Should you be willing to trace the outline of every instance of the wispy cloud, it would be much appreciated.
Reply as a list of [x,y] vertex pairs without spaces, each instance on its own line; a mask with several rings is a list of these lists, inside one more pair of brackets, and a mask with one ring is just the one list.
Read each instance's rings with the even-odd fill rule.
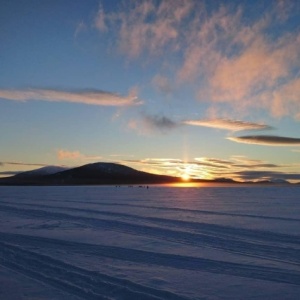
[[[295,119],[300,120],[300,96],[299,98],[300,92],[300,78],[296,78],[298,79],[291,80],[286,83],[281,85],[271,93],[266,92],[262,96],[262,101],[268,103],[267,99],[269,96],[272,100],[271,110],[274,116],[279,117],[290,115],[294,115]],[[298,77],[300,74],[299,70]],[[300,35],[299,38],[300,41]]]
[[1,161],[0,164],[0,166],[9,165],[27,166],[34,166],[41,167],[48,166],[48,164],[31,163],[18,162],[8,161]]
[[74,33],[74,37],[77,38],[79,34],[85,31],[87,31],[87,25],[82,21],[80,22],[79,22]]
[[258,160],[250,159],[244,156],[235,156],[237,155],[231,157],[231,159],[234,166],[239,168],[252,169],[254,168],[259,169],[266,168],[268,169],[288,167],[289,166],[273,164],[264,162],[260,160]]
[[99,156],[89,156],[82,153],[78,151],[71,151],[62,149],[58,149],[56,153],[59,160],[99,160],[103,157]]
[[2,171],[1,173],[0,171],[0,176],[10,176],[15,175],[22,172],[23,171]]
[[49,89],[28,89],[24,90],[10,89],[12,90],[4,89],[0,89],[0,98],[8,100],[20,101],[37,100],[47,101],[54,102],[62,102],[79,103],[91,105],[108,106],[127,106],[138,105],[142,103],[137,97],[134,91],[127,96],[121,96],[117,94],[112,93],[98,90],[86,90],[72,91]]
[[270,4],[267,10],[257,18],[245,23],[243,18],[245,11],[242,6],[232,9],[223,5],[217,10],[213,11],[211,15],[204,15],[200,20],[190,32],[191,43],[186,49],[184,62],[178,73],[179,80],[193,81],[200,86],[198,96],[201,101],[210,101],[213,106],[220,106],[229,105],[232,110],[247,112],[251,109],[258,108],[271,111],[272,115],[278,117],[289,115],[299,119],[300,110],[299,99],[296,95],[300,92],[296,73],[300,66],[300,55],[299,51],[300,41],[299,30],[293,32],[282,30],[278,36],[271,36],[270,32],[277,26],[284,26],[274,16],[278,15],[275,5]]
[[140,133],[141,134],[150,134],[154,132],[159,131],[163,133],[165,133],[170,130],[177,128],[180,124],[163,115],[150,115],[145,113],[141,113],[139,117],[135,119],[131,119],[128,124],[128,127]]
[[256,136],[248,136],[232,137],[228,137],[229,140],[234,141],[240,143],[255,144],[259,145],[278,146],[291,146],[300,145],[300,138],[295,138],[278,136],[266,135],[260,135]]
[[245,181],[249,180],[253,181],[266,180],[291,180],[297,180],[300,176],[297,172],[299,165],[291,164],[274,164],[266,161],[248,158],[244,156],[233,156],[228,159],[222,159],[211,157],[198,157],[191,161],[185,161],[181,159],[165,158],[151,158],[131,160],[124,160],[123,162],[127,164],[132,165],[140,169],[160,174],[167,174],[180,177],[183,174],[188,174],[191,178],[210,179],[214,179],[227,178],[239,181]]
[[252,180],[256,181],[261,180],[267,180],[275,182],[279,182],[287,180],[292,180],[290,181],[296,180],[300,180],[300,174],[298,173],[289,173],[269,171],[239,171],[241,172],[236,172],[236,176],[237,175],[243,180]]
[[106,18],[102,5],[100,5],[96,16],[94,20],[94,25],[99,31],[103,32],[107,31],[106,20],[107,16]]
[[220,129],[234,131],[269,130],[274,128],[265,124],[248,122],[236,120],[224,119],[205,119],[193,120],[175,121],[166,116],[160,115],[151,115],[142,113],[140,119],[132,119],[129,123],[129,127],[138,131],[141,133],[147,133],[159,130],[163,132],[180,127],[181,125],[185,125],[200,126]]
[[226,119],[209,119],[205,120],[187,120],[183,122],[184,124],[197,126],[201,126],[215,128],[234,131],[251,130],[264,130],[273,129],[272,127],[264,124],[247,122],[243,121]]
[[[150,0],[125,2],[114,12],[106,11],[101,7],[94,21],[98,30],[105,33],[109,32],[117,37],[115,47],[132,59],[141,58],[150,60],[152,56],[161,60],[164,71],[169,65],[170,77],[156,75],[154,82],[160,90],[171,92],[169,82],[176,82],[177,86],[188,83],[197,91],[195,96],[201,101],[208,102],[214,107],[226,107],[231,110],[242,111],[246,113],[251,113],[251,109],[263,109],[277,117],[289,115],[300,119],[299,77],[300,63],[300,41],[299,26],[294,21],[300,12],[297,1],[271,1],[256,3],[257,11],[262,11],[249,16],[249,8],[252,3],[235,4],[219,3],[208,7],[205,1],[187,0],[161,1]],[[294,22],[293,31],[289,22]],[[174,57],[178,58],[174,64]]]
[[162,52],[162,49],[166,46],[174,43],[173,47],[176,47],[178,36],[179,27],[185,19],[190,13],[193,7],[192,2],[188,0],[174,0],[172,3],[172,9],[170,9],[170,1],[162,1],[155,3],[155,1],[124,1],[120,8],[119,12],[105,13],[101,6],[94,21],[96,27],[100,32],[107,31],[107,28],[115,26],[119,37],[118,41],[118,45],[121,50],[132,58],[137,57],[143,52],[155,55]]
[[173,91],[173,88],[168,77],[160,75],[157,75],[153,78],[152,83],[155,88],[163,94],[168,95]]

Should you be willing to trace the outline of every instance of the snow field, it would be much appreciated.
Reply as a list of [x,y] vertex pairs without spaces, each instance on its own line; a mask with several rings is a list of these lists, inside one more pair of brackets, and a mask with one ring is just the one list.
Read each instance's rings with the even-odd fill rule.
[[0,299],[75,299],[297,299],[300,292],[300,187],[212,187],[190,188],[151,187],[147,190],[143,188],[82,186],[78,187],[0,187],[0,282],[17,288],[9,290],[0,288]]

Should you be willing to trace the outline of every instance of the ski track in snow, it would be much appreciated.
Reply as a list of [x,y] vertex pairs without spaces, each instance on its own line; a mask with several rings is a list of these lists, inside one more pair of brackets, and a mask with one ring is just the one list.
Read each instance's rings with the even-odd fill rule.
[[85,299],[113,299],[122,295],[122,299],[171,299],[178,300],[183,298],[169,292],[162,291],[136,284],[127,280],[123,280],[95,272],[76,267],[53,258],[43,255],[1,242],[1,252],[0,261],[2,265],[30,277],[34,278],[70,293]]
[[[67,193],[61,188],[14,188],[0,189],[0,211],[2,224],[6,230],[0,228],[0,265],[69,294],[83,299],[210,299],[208,295],[203,295],[171,286],[172,275],[165,279],[166,284],[155,284],[146,275],[138,281],[124,266],[133,266],[140,271],[147,268],[161,270],[192,272],[186,274],[209,274],[209,276],[227,276],[249,280],[281,284],[289,291],[300,291],[300,239],[299,230],[291,230],[291,234],[264,229],[264,222],[275,222],[292,229],[300,223],[300,219],[296,212],[300,208],[295,199],[300,199],[300,189],[295,189],[289,194],[284,191],[263,190],[268,205],[274,201],[278,206],[290,203],[291,215],[286,207],[284,217],[272,207],[271,215],[262,200],[256,202],[257,206],[261,205],[261,214],[256,214],[257,207],[252,211],[245,213],[245,206],[253,207],[247,201],[261,194],[262,190],[253,189],[237,202],[232,211],[220,205],[220,190],[211,188],[203,191],[191,189],[191,194],[185,193],[186,197],[194,201],[186,203],[186,207],[177,207],[178,201],[182,201],[182,195],[178,196],[175,189],[159,188],[140,192],[136,189],[119,189],[99,187],[76,189],[76,200],[72,199],[72,187],[66,187]],[[112,240],[110,245],[107,239],[87,242],[81,240],[80,235],[74,240],[76,233],[87,234],[91,233],[106,236],[109,232],[129,236],[135,244],[114,245]],[[92,262],[93,258],[98,262],[113,261],[114,267],[125,272],[122,277],[110,270],[106,272],[101,268],[96,271],[88,266],[87,262]],[[217,217],[238,218],[241,226],[212,223]],[[242,226],[245,218],[261,223],[261,229]],[[203,249],[210,249],[220,254],[218,259],[207,258]],[[197,201],[201,194],[202,203],[206,196],[210,203],[206,204],[205,209]],[[156,244],[150,250],[143,244],[145,240]],[[226,259],[222,252],[235,257],[234,261]],[[229,202],[230,194],[226,193],[228,207],[234,203],[234,199]],[[165,200],[160,203],[156,196],[161,193]],[[210,222],[203,221],[202,216],[210,216]],[[279,299],[294,299],[285,294],[285,298],[278,295]],[[185,214],[193,214],[193,220],[188,219]],[[172,251],[162,247],[160,243],[169,246]],[[73,256],[79,257],[77,264],[72,260]],[[221,294],[211,299],[224,299]],[[68,228],[62,228],[60,224],[68,224]],[[246,293],[244,299],[249,299]],[[68,232],[72,233],[68,239]]]
[[[176,230],[159,227],[155,227],[121,221],[87,217],[75,216],[68,214],[35,209],[27,209],[8,206],[0,205],[0,210],[20,214],[31,219],[35,218],[40,219],[56,220],[68,222],[80,223],[84,226],[88,226],[98,229],[114,230],[135,235],[146,236],[178,243],[202,247],[205,246],[224,250],[245,255],[260,257],[267,259],[276,259],[287,262],[300,264],[300,258],[299,254],[300,248],[300,241],[299,237],[295,237],[282,234],[277,234],[269,232],[252,231],[248,234],[252,238],[257,237],[258,240],[263,240],[265,236],[266,241],[284,242],[298,246],[297,248],[274,246],[244,241],[231,238],[230,236],[238,235],[241,239],[248,233],[245,229],[241,233],[237,229],[200,223],[192,224],[187,222],[172,220],[166,220],[158,219],[158,224],[166,223],[172,227],[177,226]],[[202,226],[205,233],[182,232],[179,228],[195,228],[201,230]]]

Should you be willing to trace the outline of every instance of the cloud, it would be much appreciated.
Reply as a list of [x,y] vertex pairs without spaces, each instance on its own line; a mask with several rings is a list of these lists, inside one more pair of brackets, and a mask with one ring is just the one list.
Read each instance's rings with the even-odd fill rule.
[[173,89],[173,88],[171,85],[170,80],[166,77],[161,75],[157,75],[153,78],[152,82],[155,88],[163,94],[164,94],[168,95],[172,93]]
[[199,158],[195,158],[195,160],[201,163],[207,163],[215,165],[232,165],[233,163],[231,161],[222,159],[214,158],[201,157]]
[[78,151],[69,151],[61,149],[57,151],[57,157],[59,160],[70,159],[77,159],[81,157],[83,155]]
[[60,150],[57,150],[57,158],[60,160],[99,160],[103,157],[99,156],[88,156],[79,152],[80,151],[70,151],[62,149],[58,149]]
[[87,31],[87,25],[82,21],[80,22],[79,22],[74,33],[74,37],[77,38],[80,33]]
[[137,131],[141,134],[148,134],[152,133],[156,131],[160,131],[163,133],[176,128],[181,125],[180,124],[162,115],[151,115],[144,113],[142,113],[138,119],[131,119],[128,124],[129,128]]
[[257,136],[247,136],[233,137],[229,137],[226,139],[240,143],[255,144],[259,145],[278,146],[291,146],[300,145],[300,138],[283,137],[279,136],[261,135]]
[[176,176],[180,177],[183,172],[183,171],[187,166],[187,164],[183,162],[184,161],[180,159],[168,158],[144,158],[146,159],[126,160],[122,161],[128,164],[138,166],[138,168],[146,171],[159,174],[163,174],[167,175]]
[[2,171],[4,172],[0,172],[0,176],[10,176],[15,175],[24,171]]
[[144,114],[144,119],[150,128],[151,127],[164,130],[165,129],[172,129],[178,126],[179,125],[170,119],[164,116],[152,116]]
[[173,47],[176,47],[176,43],[178,36],[178,32],[183,20],[189,15],[193,7],[193,2],[186,0],[175,0],[171,2],[172,8],[170,10],[170,1],[164,1],[157,2],[153,1],[124,1],[119,11],[115,11],[111,13],[106,13],[100,8],[94,22],[97,29],[101,32],[106,31],[108,27],[116,29],[118,37],[118,46],[122,52],[127,54],[133,58],[137,57],[142,53],[156,54],[161,53],[163,48],[168,45],[174,43]]
[[113,157],[134,157],[134,155],[130,154],[111,154],[108,156]]
[[277,182],[288,180],[300,180],[300,174],[298,173],[285,173],[281,172],[263,171],[243,171],[239,172],[236,172],[236,176],[237,174],[241,179],[246,180],[255,180],[253,181],[262,180],[269,180],[275,182],[279,181]]
[[[279,117],[290,115],[300,119],[300,109],[299,86],[297,72],[300,68],[300,54],[299,50],[300,44],[300,35],[298,30],[290,31],[283,30],[283,24],[275,18],[278,14],[274,5],[270,5],[267,11],[255,18],[249,18],[247,23],[243,22],[246,9],[240,6],[233,9],[225,6],[221,6],[210,14],[198,19],[203,21],[195,22],[194,28],[189,31],[190,44],[186,48],[182,66],[178,71],[178,80],[185,82],[194,82],[199,85],[197,96],[200,101],[209,101],[212,106],[220,106],[229,105],[232,110],[249,113],[251,109],[261,108],[271,112],[273,116]],[[280,34],[277,28],[281,27]],[[285,21],[289,21],[288,15]],[[273,34],[277,29],[277,35]]]
[[138,105],[142,103],[137,98],[134,91],[130,93],[126,97],[111,93],[98,90],[91,90],[69,91],[50,89],[38,89],[16,90],[0,89],[0,98],[17,101],[38,100],[54,102],[62,102],[79,103],[91,105],[108,106],[127,106]]
[[294,181],[300,179],[299,164],[274,164],[266,161],[248,158],[244,156],[232,156],[228,159],[222,159],[211,157],[198,157],[191,161],[186,161],[176,158],[152,158],[129,160],[124,160],[123,163],[148,171],[160,174],[167,174],[180,177],[183,174],[187,174],[192,178],[209,179],[228,178],[240,181],[245,181],[249,180],[253,181],[262,180],[268,180],[279,181],[279,179]]
[[270,169],[277,168],[286,167],[288,166],[274,164],[263,162],[265,161],[250,159],[249,158],[242,156],[235,156],[237,155],[231,157],[232,162],[233,160],[233,165],[238,168],[242,168],[249,169],[255,168],[259,169],[264,168],[272,168]]
[[[244,156],[233,156],[226,160],[215,158],[210,158],[206,157],[194,158],[199,163],[198,176],[205,173],[207,177],[212,178],[230,178],[238,181],[253,180],[273,180],[281,178],[282,179],[293,180],[298,178],[300,174],[296,173],[300,166],[291,164],[290,165],[278,164],[274,164],[266,161],[250,159]],[[295,171],[295,174],[290,172]]]
[[262,32],[258,32],[259,35],[252,40],[249,44],[247,43],[241,53],[231,58],[223,57],[216,68],[213,76],[211,80],[211,87],[214,88],[213,93],[213,100],[218,101],[232,101],[236,102],[240,99],[245,99],[258,93],[261,88],[268,88],[277,87],[278,80],[287,76],[293,63],[298,58],[297,49],[299,45],[297,41],[292,41],[291,38],[271,43],[262,36]]
[[[178,80],[183,82],[190,81],[206,80],[213,74],[215,69],[225,53],[232,45],[232,41],[237,35],[239,29],[235,27],[239,21],[241,14],[241,10],[231,11],[223,5],[220,5],[209,13],[208,12],[206,6],[194,12],[187,30],[185,30],[185,37],[183,55],[184,55],[181,67],[178,69],[177,76]],[[223,53],[220,48],[221,44],[223,44]],[[195,7],[196,3],[197,2],[193,2]]]
[[242,109],[259,107],[265,109],[271,109],[272,116],[281,117],[285,115],[290,115],[299,118],[300,114],[300,98],[298,97],[300,80],[293,77],[293,70],[298,64],[300,57],[299,51],[300,43],[300,36],[290,36],[271,44],[263,38],[257,38],[238,56],[231,58],[223,58],[215,69],[214,74],[210,80],[210,84],[212,92],[211,97],[212,100],[219,103],[228,103]]
[[282,85],[272,93],[267,93],[262,96],[264,102],[266,97],[269,97],[272,101],[271,112],[272,110],[273,115],[277,117],[281,117],[287,115],[292,115],[298,120],[300,120],[300,109],[299,111],[300,103],[300,78],[290,81],[287,83]]
[[48,166],[48,164],[31,163],[17,162],[5,161],[3,162],[4,161],[0,162],[0,166],[9,165],[27,166],[36,166],[41,167]]
[[299,26],[295,21],[299,15],[299,6],[297,1],[264,1],[256,4],[256,9],[254,14],[253,4],[249,2],[227,4],[219,1],[211,5],[204,1],[188,0],[184,1],[176,0],[172,1],[164,0],[158,1],[150,0],[125,2],[116,10],[110,13],[108,5],[106,12],[101,6],[94,21],[99,32],[108,32],[116,38],[114,46],[129,58],[146,60],[157,59],[161,67],[158,73],[171,74],[168,78],[158,75],[154,76],[153,82],[158,89],[168,93],[173,92],[170,86],[170,82],[176,83],[176,89],[184,85],[195,90],[195,96],[198,100],[208,103],[213,107],[220,107],[248,114],[257,109],[262,109],[276,117],[282,117],[288,115],[300,120],[299,74],[300,68],[300,39]]
[[95,18],[94,23],[95,29],[96,27],[99,31],[103,32],[107,31],[106,20],[105,14],[102,6],[100,4],[98,12]]
[[183,122],[184,124],[197,126],[201,126],[215,128],[234,131],[251,130],[263,130],[272,129],[272,127],[264,124],[247,122],[243,121],[234,120],[226,119],[208,119],[206,120],[187,120]]
[[186,125],[201,126],[221,129],[234,131],[253,130],[268,130],[273,129],[273,127],[265,124],[248,122],[236,120],[224,119],[205,119],[195,120],[175,121],[165,116],[161,115],[150,115],[142,112],[140,119],[134,119],[130,120],[128,124],[129,128],[139,131],[141,133],[150,133],[154,131],[159,130],[163,132],[177,128],[182,125]]

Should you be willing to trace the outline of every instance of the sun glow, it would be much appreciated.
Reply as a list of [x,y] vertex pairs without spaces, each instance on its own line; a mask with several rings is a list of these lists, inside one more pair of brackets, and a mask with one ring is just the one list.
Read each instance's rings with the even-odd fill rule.
[[190,179],[190,178],[189,174],[185,173],[181,175],[181,179],[184,181],[189,181]]

